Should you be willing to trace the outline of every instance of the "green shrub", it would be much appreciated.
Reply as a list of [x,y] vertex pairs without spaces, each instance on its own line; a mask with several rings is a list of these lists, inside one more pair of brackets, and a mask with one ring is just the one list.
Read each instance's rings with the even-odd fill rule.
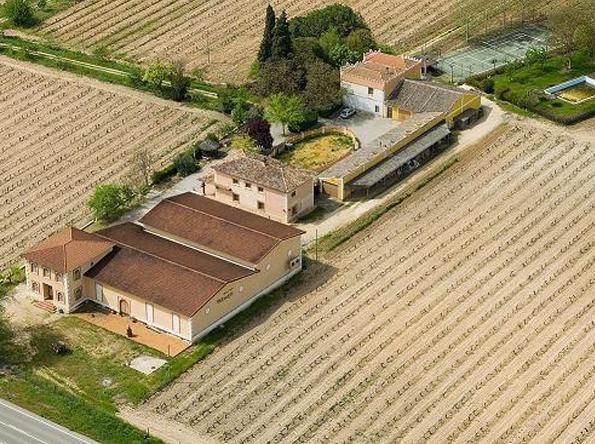
[[173,164],[177,172],[181,177],[185,177],[198,171],[199,167],[196,162],[191,152],[185,152],[180,154],[174,159]]
[[129,186],[116,184],[106,184],[97,186],[87,204],[92,211],[96,219],[101,222],[106,223],[112,222],[118,219],[126,213],[131,207],[134,201],[134,193]]
[[489,94],[493,94],[494,92],[495,81],[491,78],[487,78],[481,81],[481,89],[485,92]]
[[154,172],[151,177],[151,182],[154,184],[159,184],[164,182],[177,174],[177,171],[175,166],[173,163],[161,169]]
[[4,7],[6,17],[16,26],[29,27],[35,25],[36,20],[34,16],[33,11],[27,0],[7,0]]
[[305,109],[303,116],[303,120],[299,122],[291,123],[288,126],[289,131],[293,133],[297,133],[302,132],[314,127],[318,124],[318,113],[311,109]]

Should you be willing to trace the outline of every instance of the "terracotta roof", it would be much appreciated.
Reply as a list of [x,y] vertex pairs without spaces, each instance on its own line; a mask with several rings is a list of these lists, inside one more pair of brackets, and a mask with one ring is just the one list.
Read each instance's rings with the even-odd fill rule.
[[100,231],[96,235],[114,242],[116,246],[112,252],[85,274],[101,283],[131,294],[178,313],[189,317],[193,315],[219,292],[227,283],[253,275],[255,271],[212,256],[200,251],[146,232],[141,226],[131,223],[126,223]]
[[226,283],[214,280],[192,270],[131,248],[116,246],[113,251],[92,268],[86,275],[104,284],[134,295],[185,316],[191,316],[213,297]]
[[53,235],[29,249],[23,255],[27,260],[61,273],[69,272],[89,262],[98,256],[108,251],[113,247],[113,243],[106,240],[93,234],[82,231],[73,227],[69,227]]
[[140,225],[128,222],[99,231],[96,234],[116,244],[138,250],[193,270],[217,280],[224,282],[231,282],[251,275],[257,272],[252,269],[238,265],[174,241],[149,233]]
[[418,60],[402,56],[397,56],[386,54],[379,52],[372,52],[365,55],[363,61],[355,64],[346,66],[341,69],[341,80],[346,82],[353,83],[378,89],[384,89],[387,82],[391,81],[403,75],[407,70],[413,66],[422,63]]
[[145,215],[140,221],[148,230],[155,229],[185,240],[199,247],[253,264],[257,264],[281,241],[302,235],[303,231],[221,203],[211,199],[192,193],[185,193],[164,200]]
[[254,154],[249,154],[230,161],[222,163],[213,167],[215,171],[259,185],[286,193],[293,191],[314,177],[313,173],[305,170],[288,165],[272,157]]
[[451,86],[444,85],[428,81],[404,79],[400,85],[395,90],[391,97],[387,102],[390,105],[394,105],[405,110],[417,113],[428,112],[449,112],[456,101],[466,94],[470,94],[467,91]]

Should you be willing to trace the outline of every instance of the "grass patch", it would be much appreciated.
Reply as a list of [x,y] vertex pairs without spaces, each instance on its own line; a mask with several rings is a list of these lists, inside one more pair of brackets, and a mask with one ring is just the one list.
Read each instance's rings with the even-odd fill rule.
[[[573,58],[573,68],[569,71],[566,66],[566,58],[559,56],[553,56],[541,63],[524,64],[518,63],[507,67],[500,73],[492,76],[494,83],[494,91],[497,98],[506,101],[523,110],[528,110],[560,123],[571,124],[595,115],[595,100],[574,104],[560,99],[545,95],[543,90],[547,88],[595,71],[595,61],[593,57],[586,54],[578,53]],[[481,87],[482,83],[476,80],[471,82]],[[511,111],[518,112],[514,107]]]
[[299,219],[299,223],[311,223],[322,220],[329,212],[327,209],[319,206],[320,207],[317,207],[312,211],[303,217]]
[[149,444],[162,442],[158,439],[146,436],[144,432],[134,427],[115,416],[112,412],[96,405],[94,401],[85,399],[59,387],[55,384],[30,372],[22,372],[17,375],[0,379],[0,397],[8,400],[55,422],[67,427],[102,443],[114,444],[145,443]]
[[[371,225],[385,214],[399,205],[428,184],[447,170],[459,160],[455,157],[445,165],[438,171],[417,184],[413,189],[391,199],[382,205],[368,212],[353,222],[321,237],[318,241],[318,252],[323,253],[331,251]],[[307,251],[310,256],[315,246],[310,246]]]
[[[75,317],[66,316],[49,325],[34,327],[29,330],[34,354],[30,360],[17,365],[13,376],[0,380],[0,396],[36,413],[101,442],[111,443],[160,442],[115,416],[119,402],[137,404],[178,377],[189,368],[214,350],[214,344],[208,340],[191,347],[174,358],[168,358],[159,352],[134,342]],[[150,375],[145,375],[127,366],[129,360],[140,355],[148,355],[168,360],[167,364]],[[63,340],[71,350],[69,354],[58,356],[51,349],[51,344],[58,340]]]
[[350,153],[353,148],[353,143],[350,137],[343,135],[324,135],[297,143],[293,148],[282,153],[279,157],[280,160],[294,166],[318,172],[322,171],[345,156]]

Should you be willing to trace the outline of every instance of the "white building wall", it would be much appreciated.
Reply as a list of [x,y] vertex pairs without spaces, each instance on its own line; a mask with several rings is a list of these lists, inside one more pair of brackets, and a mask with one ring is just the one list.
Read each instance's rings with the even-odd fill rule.
[[357,110],[372,113],[384,117],[385,112],[384,107],[385,94],[383,90],[379,89],[373,89],[373,94],[368,94],[368,87],[344,81],[340,85],[345,92],[344,101],[345,104],[354,108]]

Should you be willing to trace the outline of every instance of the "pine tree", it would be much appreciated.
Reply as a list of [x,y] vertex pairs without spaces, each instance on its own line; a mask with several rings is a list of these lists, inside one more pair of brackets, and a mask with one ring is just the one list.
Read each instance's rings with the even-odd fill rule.
[[286,59],[290,57],[293,51],[290,31],[286,13],[284,10],[276,23],[275,28],[272,45],[272,58],[277,59]]
[[274,10],[270,4],[269,4],[266,11],[265,26],[264,33],[260,48],[258,55],[258,62],[261,64],[267,61],[271,57],[272,53],[273,38],[274,36],[276,19]]

